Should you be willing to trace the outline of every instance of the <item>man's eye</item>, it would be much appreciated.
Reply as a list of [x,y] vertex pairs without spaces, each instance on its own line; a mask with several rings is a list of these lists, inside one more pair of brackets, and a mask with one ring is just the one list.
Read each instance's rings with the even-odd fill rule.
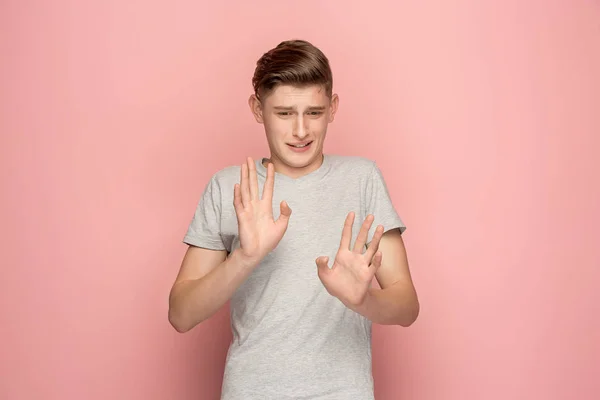
[[286,116],[290,114],[287,112],[279,112],[278,115]]

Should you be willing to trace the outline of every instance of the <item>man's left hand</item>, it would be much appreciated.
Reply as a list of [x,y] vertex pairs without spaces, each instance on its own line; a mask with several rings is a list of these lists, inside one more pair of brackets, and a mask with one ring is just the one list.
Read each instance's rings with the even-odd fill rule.
[[351,248],[352,231],[355,215],[352,211],[346,218],[342,234],[340,245],[331,269],[328,266],[328,257],[317,257],[318,276],[329,293],[337,298],[349,308],[354,309],[361,306],[364,302],[376,271],[381,265],[382,255],[378,248],[383,232],[383,226],[378,226],[366,251],[364,251],[370,229],[374,219],[372,215],[367,216],[360,230],[353,248]]

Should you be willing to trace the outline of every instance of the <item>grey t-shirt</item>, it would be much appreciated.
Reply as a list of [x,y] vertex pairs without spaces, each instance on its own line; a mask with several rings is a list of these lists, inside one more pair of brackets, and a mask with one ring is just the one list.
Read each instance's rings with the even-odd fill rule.
[[[366,216],[373,213],[375,219],[368,237],[370,241],[378,224],[384,225],[385,231],[396,228],[406,230],[392,203],[382,175],[375,162],[361,157],[325,155],[323,163],[316,171],[296,179],[276,173],[273,200],[274,219],[278,219],[280,202],[284,200],[290,205],[292,212],[287,231],[279,244],[251,274],[231,298],[231,325],[233,338],[228,351],[221,395],[222,400],[316,399],[325,400],[370,400],[374,398],[371,362],[371,322],[348,308],[327,292],[318,277],[315,261],[318,256],[329,256],[330,266],[339,247],[343,225],[348,212],[354,211],[356,215],[353,231],[353,243]],[[232,251],[239,246],[237,223],[233,202],[233,188],[240,180],[240,166],[223,168],[214,175],[206,186],[184,240],[187,244],[205,248]],[[260,160],[256,160],[261,195],[266,176],[266,169]]]

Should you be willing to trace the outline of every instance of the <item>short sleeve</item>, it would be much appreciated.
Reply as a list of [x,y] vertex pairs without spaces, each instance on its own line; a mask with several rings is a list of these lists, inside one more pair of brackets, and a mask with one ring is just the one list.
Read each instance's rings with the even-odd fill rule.
[[220,229],[221,211],[221,195],[220,188],[214,176],[206,186],[196,208],[194,215],[183,240],[184,243],[194,246],[215,250],[225,250],[226,248],[223,242]]
[[383,225],[385,232],[397,228],[403,233],[406,229],[405,225],[398,214],[393,204],[386,184],[382,174],[376,163],[374,163],[366,185],[366,215],[372,214],[374,217],[374,221],[369,232],[368,241],[370,242],[378,225]]

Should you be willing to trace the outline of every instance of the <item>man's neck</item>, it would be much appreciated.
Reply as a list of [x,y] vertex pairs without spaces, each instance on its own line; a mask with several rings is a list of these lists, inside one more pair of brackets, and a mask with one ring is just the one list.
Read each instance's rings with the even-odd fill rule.
[[299,168],[287,165],[281,161],[271,155],[271,158],[264,159],[262,163],[265,168],[267,167],[267,163],[271,162],[274,166],[276,172],[289,177],[293,179],[296,179],[311,173],[320,168],[324,161],[324,156],[322,153],[317,160],[312,162],[304,167]]

